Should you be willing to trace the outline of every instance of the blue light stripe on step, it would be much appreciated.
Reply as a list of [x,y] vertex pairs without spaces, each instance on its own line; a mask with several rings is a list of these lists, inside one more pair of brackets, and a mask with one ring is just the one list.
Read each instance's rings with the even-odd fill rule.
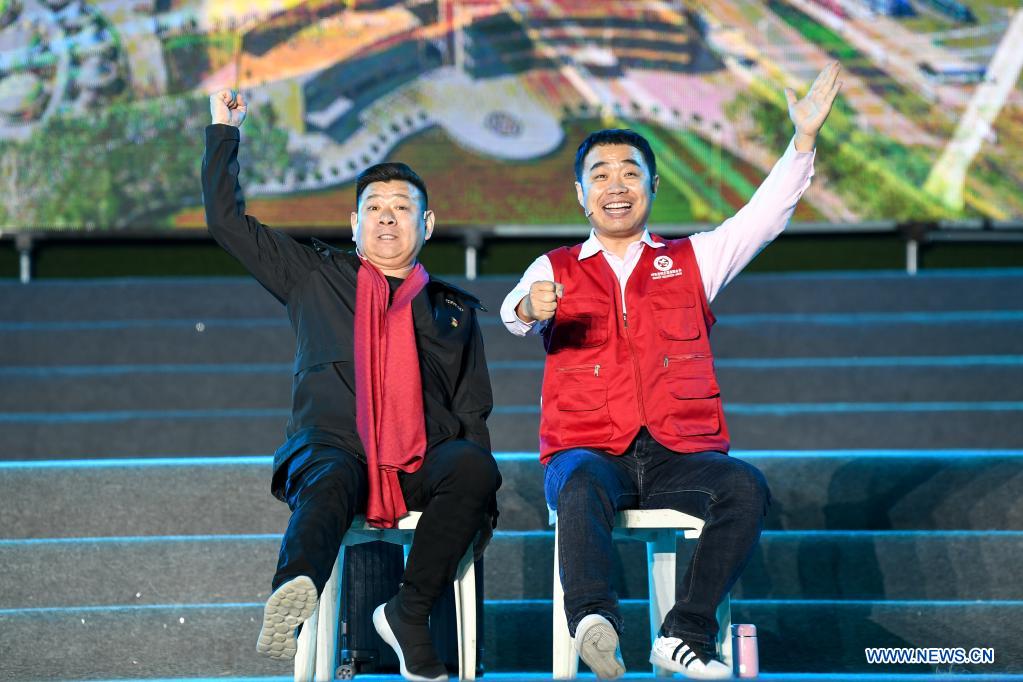
[[[888,324],[947,324],[969,322],[1010,323],[1023,321],[1023,310],[981,310],[977,311],[934,311],[835,313],[742,313],[721,315],[717,326],[743,326],[773,324],[848,326]],[[288,327],[289,323],[284,316],[268,318],[208,318],[198,316],[185,318],[169,318],[77,321],[0,321],[0,332],[67,332],[138,329],[190,329],[194,331],[197,323],[203,323],[207,331],[213,328],[245,328]],[[480,320],[481,325],[503,325],[497,317],[487,317]]]
[[944,324],[968,322],[996,322],[1001,323],[1023,321],[1023,311],[1007,310],[1000,311],[883,312],[841,313],[757,313],[722,315],[718,320],[716,326],[747,326],[769,324],[851,326],[889,324]]
[[1016,411],[1023,410],[1023,401],[978,401],[974,402],[958,401],[944,402],[862,402],[763,404],[725,404],[725,411],[730,414],[784,416],[804,414],[846,413],[905,412],[959,412]]
[[[799,542],[809,539],[825,539],[844,540],[857,539],[875,541],[899,539],[926,539],[940,542],[952,539],[971,539],[1016,540],[1023,539],[1023,531],[1019,530],[764,530],[761,537],[777,542],[781,540]],[[278,542],[282,538],[282,533],[255,533],[253,534],[108,536],[0,539],[0,550],[24,547],[109,544],[206,543],[231,542]],[[494,540],[541,539],[554,539],[554,530],[495,530]]]
[[281,408],[230,408],[226,409],[180,410],[129,410],[84,412],[24,413],[12,412],[0,413],[0,423],[36,424],[105,423],[141,420],[214,419],[282,418],[290,416],[290,410]]
[[[965,355],[961,356],[914,356],[840,357],[758,358],[725,358],[715,359],[715,367],[719,369],[771,369],[888,368],[914,368],[925,367],[964,368],[980,366],[1023,366],[1023,355]],[[491,371],[522,371],[543,369],[544,360],[524,360],[522,361],[489,361],[488,366]]]
[[[808,414],[876,413],[899,412],[977,412],[1006,411],[1011,412],[1023,410],[1023,401],[979,401],[973,402],[961,401],[935,402],[843,402],[821,403],[725,403],[725,415],[768,416],[790,416]],[[492,414],[497,415],[524,415],[539,414],[539,405],[509,405],[495,407]]]
[[[783,599],[741,599],[732,601],[732,606],[776,606],[833,608],[838,607],[881,607],[930,608],[1023,608],[1023,600],[971,600],[965,601],[937,600],[846,600],[824,599],[819,600]],[[83,613],[116,613],[128,611],[180,610],[191,611],[203,609],[263,609],[264,602],[228,603],[104,605],[100,606],[30,607],[0,609],[0,616],[15,616],[55,614],[69,615]],[[552,599],[531,599],[503,600],[485,600],[486,605],[492,607],[513,606],[543,606],[550,608]],[[643,607],[648,605],[648,599],[622,599],[618,601],[622,606]]]
[[[169,467],[227,466],[271,466],[273,457],[264,455],[240,455],[232,456],[159,457],[147,458],[136,457],[54,460],[12,460],[0,461],[0,470],[69,469]],[[1023,458],[1023,450],[1019,449],[880,450],[872,449],[859,450],[732,450],[730,455],[745,459],[871,459],[952,459],[975,458]],[[539,465],[539,452],[499,452],[494,455],[499,464],[524,461]]]
[[[917,368],[921,367],[964,368],[983,366],[1023,366],[1023,355],[965,355],[961,356],[916,356],[788,358],[726,358],[717,360],[715,364],[718,369],[743,369],[888,368]],[[208,363],[204,364],[149,364],[93,365],[15,366],[0,367],[0,377],[27,378],[71,378],[97,376],[115,376],[144,374],[292,374],[292,363]],[[530,361],[494,361],[487,364],[492,371],[522,371],[543,369],[544,360]]]
[[184,604],[142,604],[90,606],[40,607],[10,608],[0,609],[0,617],[7,616],[14,616],[55,614],[74,615],[80,613],[115,613],[127,611],[176,610],[194,610],[214,608],[256,608],[263,609],[264,602],[252,603],[206,603]]
[[902,458],[947,459],[1006,457],[1011,458],[1023,457],[1023,450],[1013,449],[934,449],[926,450],[892,449],[888,450],[872,449],[870,450],[732,450],[730,454],[739,458],[758,459],[848,459],[883,458],[898,459]]
[[214,466],[260,466],[271,467],[273,457],[262,455],[243,455],[245,456],[185,457],[123,458],[108,458],[61,460],[40,460],[0,461],[0,470],[9,469],[77,469],[106,468],[185,467]]
[[[283,316],[279,318],[206,318],[202,317],[147,319],[75,321],[12,322],[8,321],[0,322],[0,332],[66,332],[141,329],[190,329],[196,333],[203,333],[213,328],[244,328],[289,327],[287,319]],[[198,322],[205,326],[204,332],[198,331],[195,327]]]
[[[722,314],[717,320],[716,327],[739,327],[783,324],[789,325],[848,326],[883,325],[924,325],[970,323],[1014,323],[1023,321],[1023,310],[969,310],[965,311],[914,311],[892,312],[824,313],[746,313]],[[492,326],[503,325],[500,319],[487,317],[480,320],[482,326]]]
[[86,537],[44,538],[0,539],[0,549],[11,547],[86,544],[134,544],[188,542],[203,543],[227,541],[247,541],[258,542],[270,540],[279,541],[283,534],[235,534],[213,535],[175,535],[153,536],[108,536]]
[[0,377],[54,378],[101,376],[115,376],[139,374],[269,374],[285,373],[291,376],[293,369],[293,363],[233,363],[211,364],[150,364],[96,365],[18,366],[0,367]]
[[[969,608],[984,607],[1013,608],[1023,608],[1023,600],[902,600],[882,599],[874,600],[852,599],[739,599],[732,601],[733,608],[736,604],[751,606],[782,606],[823,607],[827,608],[853,606],[882,607],[886,606],[923,608],[928,607],[948,608],[963,607]],[[646,603],[645,599],[640,602]]]

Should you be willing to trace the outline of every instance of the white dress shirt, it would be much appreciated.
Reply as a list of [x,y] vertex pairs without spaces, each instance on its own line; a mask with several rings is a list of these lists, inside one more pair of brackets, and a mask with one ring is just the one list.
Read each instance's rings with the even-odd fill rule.
[[[812,181],[815,151],[799,153],[791,143],[747,204],[732,217],[711,231],[696,233],[690,237],[707,299],[711,301],[757,254],[780,234],[788,223],[799,200]],[[553,267],[548,257],[543,254],[529,266],[517,285],[506,297],[501,307],[501,319],[511,333],[521,336],[539,332],[543,326],[522,321],[516,313],[516,307],[529,292],[531,285],[538,281],[554,281]],[[628,245],[624,259],[609,251],[600,241],[592,229],[578,256],[580,262],[601,252],[619,280],[623,312],[625,308],[625,286],[645,248],[662,248],[666,245],[652,241],[648,229],[636,241]],[[566,290],[563,295],[570,296],[572,291]]]

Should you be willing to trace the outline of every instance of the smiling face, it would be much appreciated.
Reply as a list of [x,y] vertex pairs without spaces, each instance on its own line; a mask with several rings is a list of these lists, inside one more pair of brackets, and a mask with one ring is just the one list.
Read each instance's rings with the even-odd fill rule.
[[357,212],[351,214],[353,233],[360,253],[386,275],[404,276],[416,261],[418,254],[424,243],[432,234],[435,219],[432,211],[421,209],[423,198],[418,189],[412,183],[402,180],[391,180],[383,182],[373,182],[367,185],[360,198]]
[[659,179],[655,176],[652,181],[642,154],[639,149],[627,144],[606,144],[595,146],[586,154],[581,171],[581,180],[576,182],[577,197],[598,236],[614,240],[634,238],[641,235],[646,225]]

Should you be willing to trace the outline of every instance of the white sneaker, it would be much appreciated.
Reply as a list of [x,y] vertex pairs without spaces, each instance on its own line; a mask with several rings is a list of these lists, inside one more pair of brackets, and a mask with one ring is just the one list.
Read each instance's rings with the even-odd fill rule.
[[707,647],[697,644],[691,644],[675,637],[658,637],[654,643],[649,661],[653,665],[679,673],[690,679],[728,679],[732,677],[732,670],[717,658],[712,647]]
[[599,679],[614,680],[625,674],[625,668],[620,652],[618,635],[611,623],[603,616],[596,614],[591,614],[584,617],[577,627],[574,645],[580,657]]
[[308,576],[299,576],[279,586],[270,596],[265,606],[262,627],[257,642],[257,652],[275,659],[284,660],[294,659],[297,649],[296,629],[311,616],[317,604],[318,596],[316,587]]

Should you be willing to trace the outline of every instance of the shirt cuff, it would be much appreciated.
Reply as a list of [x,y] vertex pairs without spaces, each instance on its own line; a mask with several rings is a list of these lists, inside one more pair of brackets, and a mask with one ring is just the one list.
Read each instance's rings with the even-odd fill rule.
[[524,322],[514,315],[512,320],[503,320],[505,325],[511,333],[521,336],[526,336],[533,330],[536,325],[536,321],[529,323]]
[[216,140],[240,140],[240,131],[238,127],[225,124],[212,124],[207,126],[205,130],[206,134],[207,141]]

